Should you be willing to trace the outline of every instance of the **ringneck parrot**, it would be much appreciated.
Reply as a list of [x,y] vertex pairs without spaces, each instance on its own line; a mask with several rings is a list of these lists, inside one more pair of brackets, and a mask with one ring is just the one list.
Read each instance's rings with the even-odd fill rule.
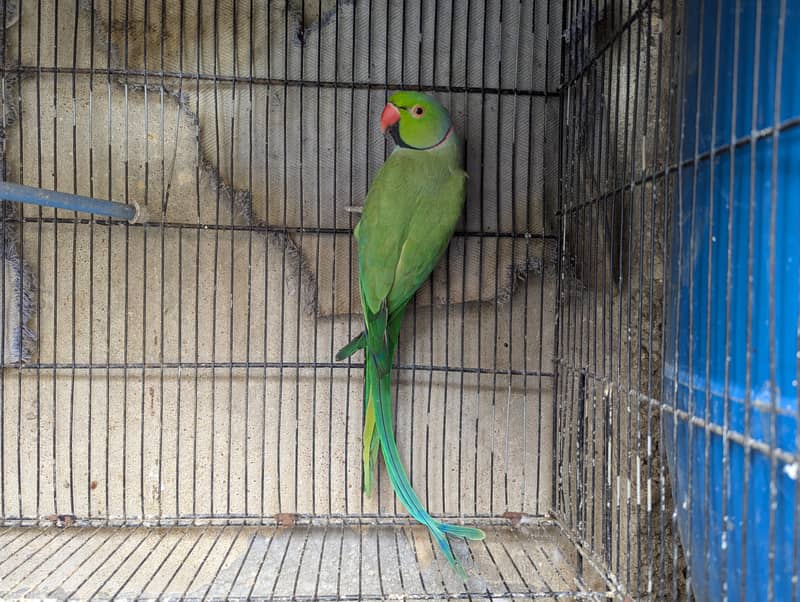
[[370,186],[354,235],[357,241],[360,296],[366,329],[337,353],[337,360],[344,359],[361,349],[365,352],[363,457],[365,494],[371,495],[378,451],[380,447],[393,489],[411,516],[427,527],[453,568],[465,579],[466,573],[451,549],[447,534],[478,541],[485,537],[480,529],[443,523],[432,518],[413,489],[399,456],[392,426],[391,371],[405,308],[439,261],[447,247],[463,208],[467,175],[461,166],[459,143],[447,111],[439,102],[422,93],[405,91],[391,96],[381,115],[381,130],[392,135],[395,147]]

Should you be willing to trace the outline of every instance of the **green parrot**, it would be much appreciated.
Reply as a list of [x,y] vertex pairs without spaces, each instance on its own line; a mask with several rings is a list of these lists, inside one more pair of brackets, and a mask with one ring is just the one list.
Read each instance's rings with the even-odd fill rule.
[[447,247],[463,208],[467,175],[461,166],[459,143],[447,111],[435,100],[419,92],[400,92],[391,96],[381,115],[381,130],[392,135],[396,146],[376,176],[368,192],[359,222],[354,230],[358,248],[360,290],[365,330],[337,353],[336,360],[344,359],[361,349],[365,350],[363,459],[364,467],[364,490],[368,497],[372,493],[378,449],[382,450],[384,460],[393,489],[411,516],[426,526],[454,569],[465,579],[466,573],[451,549],[447,534],[479,541],[486,535],[479,529],[442,523],[432,518],[413,489],[399,456],[392,426],[391,371],[405,308],[436,266]]

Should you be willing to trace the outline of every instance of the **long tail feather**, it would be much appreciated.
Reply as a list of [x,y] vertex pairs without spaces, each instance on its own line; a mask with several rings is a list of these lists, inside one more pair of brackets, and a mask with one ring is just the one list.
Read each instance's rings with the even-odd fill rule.
[[377,460],[377,454],[380,440],[376,432],[376,424],[374,407],[370,400],[370,396],[369,392],[372,386],[369,371],[365,371],[366,378],[365,395],[364,424],[362,447],[362,458],[364,475],[363,478],[363,489],[364,493],[367,497],[371,497],[373,491]]
[[[380,446],[380,438],[377,434],[375,420],[375,414],[369,393],[371,384],[368,371],[365,371],[364,406],[364,427],[362,439],[362,457],[364,474],[363,481],[363,491],[367,497],[371,497],[374,487],[378,451]],[[389,316],[387,326],[387,335],[389,354],[388,363],[390,367],[396,350],[399,337],[399,332],[404,314],[404,306]],[[348,356],[361,348],[365,348],[367,343],[366,333],[362,332],[343,348],[337,355],[337,359],[344,353]]]
[[481,541],[485,536],[481,530],[453,525],[447,525],[433,519],[424,507],[412,486],[400,459],[392,427],[391,394],[390,373],[379,375],[377,367],[378,361],[368,348],[366,366],[368,379],[370,383],[369,402],[374,409],[377,430],[380,440],[385,464],[394,490],[411,516],[427,527],[452,567],[463,579],[467,578],[465,570],[454,554],[447,538],[447,534]]

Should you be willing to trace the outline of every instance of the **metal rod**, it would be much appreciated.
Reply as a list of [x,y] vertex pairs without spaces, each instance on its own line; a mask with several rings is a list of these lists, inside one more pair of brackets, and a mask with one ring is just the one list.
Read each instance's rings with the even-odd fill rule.
[[139,208],[136,203],[128,204],[91,198],[79,195],[47,190],[8,182],[0,182],[0,198],[7,200],[80,212],[96,214],[129,221],[133,221],[139,213]]

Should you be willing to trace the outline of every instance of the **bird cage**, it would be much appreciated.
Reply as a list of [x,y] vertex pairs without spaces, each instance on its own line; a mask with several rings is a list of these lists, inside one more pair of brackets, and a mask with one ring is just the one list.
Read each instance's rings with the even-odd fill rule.
[[[7,0],[2,3],[0,173],[2,244],[0,311],[0,597],[9,598],[364,600],[400,599],[681,600],[797,599],[798,517],[798,226],[800,82],[790,59],[800,48],[800,10],[790,0],[243,0]],[[335,361],[336,352],[363,329],[354,228],[370,184],[395,145],[379,130],[381,111],[395,90],[418,90],[438,99],[451,115],[467,175],[465,212],[441,261],[406,310],[392,376],[394,428],[401,460],[421,501],[435,519],[484,529],[483,541],[450,540],[468,578],[454,572],[425,527],[413,520],[397,498],[381,461],[373,494],[363,492],[364,357]]]

